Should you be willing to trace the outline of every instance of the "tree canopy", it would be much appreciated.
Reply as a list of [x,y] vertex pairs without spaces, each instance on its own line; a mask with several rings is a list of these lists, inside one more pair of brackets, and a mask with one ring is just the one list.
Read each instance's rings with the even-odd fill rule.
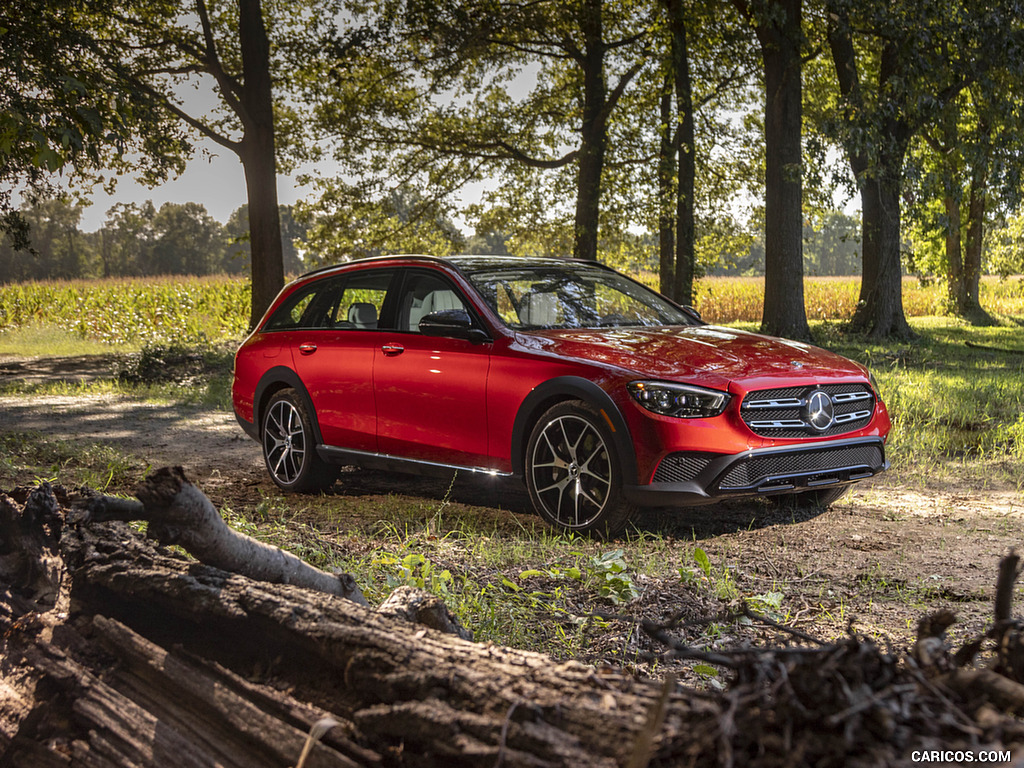
[[[44,0],[0,15],[0,65],[5,76],[0,132],[0,212],[16,246],[25,244],[25,230],[16,226],[14,188],[45,190],[59,171],[91,179],[132,169],[151,181],[182,166],[191,132],[238,154],[246,173],[248,211],[231,224],[234,242],[248,242],[254,286],[254,320],[292,268],[386,251],[449,252],[487,246],[515,253],[598,259],[631,269],[659,271],[663,291],[686,303],[701,272],[742,269],[763,259],[766,281],[764,330],[800,338],[809,334],[801,300],[802,274],[862,268],[861,300],[851,328],[881,337],[911,335],[901,307],[901,279],[912,268],[948,280],[951,311],[983,320],[976,280],[992,259],[1007,266],[1011,230],[988,255],[989,229],[1014,222],[1020,197],[1024,51],[1020,1],[945,4],[932,0],[664,0],[655,4],[624,0],[539,0],[526,5],[502,0],[237,0],[223,4],[204,0],[83,0],[70,7]],[[275,179],[281,170],[296,171],[316,190],[297,210],[309,233],[308,260],[282,252]],[[860,199],[860,232],[835,212],[840,187]],[[194,86],[215,93],[218,105],[203,115],[184,96]],[[141,210],[123,209],[118,227],[131,227]],[[108,253],[111,268],[121,269],[127,256]],[[174,213],[201,222],[195,211]]]

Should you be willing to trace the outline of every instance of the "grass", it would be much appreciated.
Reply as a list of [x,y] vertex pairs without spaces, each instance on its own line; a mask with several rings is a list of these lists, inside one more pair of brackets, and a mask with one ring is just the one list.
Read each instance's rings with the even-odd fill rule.
[[972,478],[984,487],[996,481],[1024,486],[1019,467],[1024,460],[1024,330],[1017,326],[973,327],[949,317],[914,318],[911,323],[920,336],[916,342],[894,345],[867,344],[850,339],[835,339],[828,345],[836,351],[866,364],[875,374],[894,423],[889,449],[897,474],[941,480],[951,472]]
[[[669,608],[693,623],[679,630],[680,636],[709,648],[768,637],[763,631],[726,620],[699,622],[746,598],[784,621],[809,622],[841,635],[856,605],[886,600],[913,613],[933,595],[929,583],[902,583],[880,572],[841,589],[818,579],[815,564],[801,559],[788,570],[776,565],[788,553],[784,531],[770,563],[752,563],[743,546],[719,542],[713,526],[703,531],[681,524],[642,530],[621,541],[606,544],[553,532],[531,515],[461,499],[458,488],[423,489],[411,480],[408,486],[389,485],[377,491],[310,497],[281,496],[267,485],[257,498],[232,499],[222,506],[232,526],[292,551],[322,568],[340,568],[355,573],[370,601],[379,601],[397,584],[419,585],[439,595],[483,640],[546,652],[557,658],[612,662],[651,671],[653,646],[637,629],[640,615],[662,617]],[[893,482],[910,485],[968,481],[973,488],[1021,488],[1020,464],[1024,459],[1024,305],[1019,282],[985,282],[1005,324],[981,329],[932,314],[910,318],[921,338],[911,343],[876,345],[840,334],[835,315],[855,293],[855,281],[808,282],[808,312],[819,343],[871,367],[895,422],[889,445]],[[21,315],[14,315],[8,286],[0,287],[0,352],[21,356],[110,355],[110,371],[83,383],[3,384],[0,394],[115,394],[126,397],[229,408],[231,352],[246,314],[233,298],[218,312],[203,309],[204,321],[190,320],[180,338],[173,335],[176,314],[155,300],[209,308],[206,298],[183,301],[173,285],[157,284],[151,297],[139,283],[44,285],[54,304],[36,300],[28,286],[17,294]],[[148,470],[144,462],[108,446],[57,441],[41,434],[0,434],[0,487],[58,477],[67,487],[79,484],[127,494]],[[760,309],[754,281],[703,281],[705,318],[756,329]],[[69,298],[77,291],[92,291],[82,307],[101,308],[103,290],[120,292],[122,304],[111,313],[128,319],[105,325],[96,319],[59,320],[78,311]],[[922,313],[936,305],[937,288],[907,286],[907,304]],[[235,292],[242,287],[213,282],[188,289]],[[150,310],[130,312],[131,300]],[[151,324],[132,331],[130,323]]]
[[0,488],[44,482],[59,483],[69,488],[84,486],[105,492],[118,493],[129,492],[144,476],[149,467],[147,463],[110,445],[82,441],[59,440],[34,432],[0,432]]

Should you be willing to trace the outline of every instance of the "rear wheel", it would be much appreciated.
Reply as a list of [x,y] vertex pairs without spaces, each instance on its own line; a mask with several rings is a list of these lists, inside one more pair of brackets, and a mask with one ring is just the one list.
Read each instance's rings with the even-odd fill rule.
[[584,401],[567,401],[556,405],[543,414],[534,426],[527,447],[525,466],[526,482],[533,506],[544,519],[555,526],[604,538],[610,538],[620,534],[637,509],[622,496],[621,465],[608,429],[599,414]]
[[323,461],[316,453],[312,422],[302,401],[294,389],[284,389],[274,394],[267,406],[262,424],[261,439],[265,464],[275,484],[286,490],[303,492],[324,490],[332,485],[338,474],[338,468]]

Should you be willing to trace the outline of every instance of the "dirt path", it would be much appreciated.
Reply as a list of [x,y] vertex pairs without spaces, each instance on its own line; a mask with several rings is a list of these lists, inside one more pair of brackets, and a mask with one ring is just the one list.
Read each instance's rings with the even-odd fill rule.
[[70,396],[6,396],[0,397],[0,432],[37,432],[58,440],[84,440],[108,444],[125,453],[138,457],[152,466],[180,465],[201,482],[215,485],[240,482],[248,484],[261,477],[263,468],[259,445],[242,431],[232,414],[196,407],[147,402],[110,395]]

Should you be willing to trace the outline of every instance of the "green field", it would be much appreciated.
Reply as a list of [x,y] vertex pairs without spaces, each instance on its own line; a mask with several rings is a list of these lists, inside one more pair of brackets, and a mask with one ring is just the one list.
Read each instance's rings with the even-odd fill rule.
[[[239,340],[248,325],[250,288],[246,279],[225,277],[177,277],[41,282],[0,285],[0,351],[14,351],[20,335],[39,327],[56,342],[87,344],[89,349],[103,348],[134,349],[153,344],[192,344]],[[696,306],[707,321],[722,324],[759,322],[761,316],[763,280],[756,278],[705,278],[697,284]],[[812,278],[805,279],[805,307],[810,321],[840,322],[852,316],[858,298],[859,278]],[[1003,317],[1024,317],[1024,278],[999,279],[987,277],[982,284],[982,304],[987,310]],[[909,318],[940,315],[945,296],[939,283],[927,285],[909,277],[903,283],[904,309]],[[33,349],[42,340],[38,334],[31,337]],[[32,354],[55,354],[45,348]],[[648,283],[654,276],[643,275]]]
[[[77,339],[95,349],[95,344],[117,349],[138,348],[153,344],[198,344],[241,339],[248,324],[251,289],[247,280],[224,277],[162,277],[152,278],[40,282],[0,285],[0,351],[17,344],[18,330],[31,334],[33,328],[51,332],[55,341]],[[34,354],[53,354],[44,348]],[[36,333],[32,339],[38,343],[43,339]]]

